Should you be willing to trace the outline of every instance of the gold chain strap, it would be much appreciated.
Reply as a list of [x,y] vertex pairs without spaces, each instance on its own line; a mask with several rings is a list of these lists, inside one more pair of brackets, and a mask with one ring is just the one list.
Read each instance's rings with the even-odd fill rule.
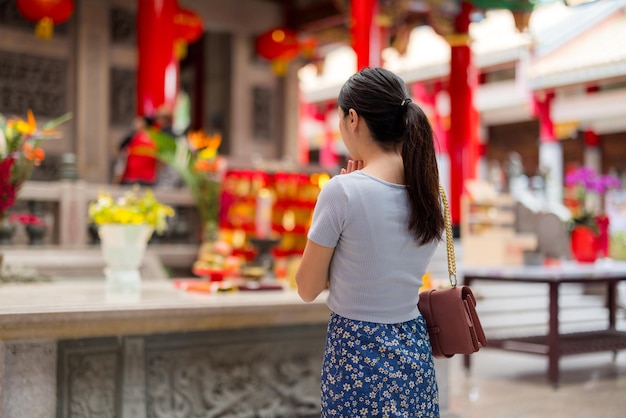
[[445,191],[443,186],[439,185],[439,191],[442,201],[444,208],[444,215],[446,234],[446,238],[447,256],[449,277],[450,283],[452,287],[456,287],[457,283],[456,272],[456,266],[454,249],[453,236],[452,230],[450,213],[449,206]]

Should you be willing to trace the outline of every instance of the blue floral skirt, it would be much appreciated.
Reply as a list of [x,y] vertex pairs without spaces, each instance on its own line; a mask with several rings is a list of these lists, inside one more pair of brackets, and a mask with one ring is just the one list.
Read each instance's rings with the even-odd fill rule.
[[422,316],[410,321],[396,324],[383,324],[351,320],[332,313],[329,321],[321,380],[321,395],[322,417],[439,417],[439,400],[433,358],[425,322]]

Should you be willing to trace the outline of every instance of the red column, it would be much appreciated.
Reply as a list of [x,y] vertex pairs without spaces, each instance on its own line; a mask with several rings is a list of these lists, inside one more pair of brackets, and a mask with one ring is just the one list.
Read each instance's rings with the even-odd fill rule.
[[554,125],[551,116],[551,103],[554,97],[554,92],[547,92],[545,93],[538,93],[533,96],[533,101],[534,113],[539,122],[539,138],[541,142],[556,142],[557,140],[554,130]]
[[453,225],[460,225],[460,202],[465,180],[475,178],[478,149],[477,120],[473,102],[474,91],[477,85],[477,75],[472,63],[472,54],[469,42],[468,32],[472,7],[471,3],[463,2],[458,16],[455,21],[455,27],[456,33],[445,38],[451,46],[451,63],[449,83],[450,107],[451,124],[449,134],[450,174],[451,183],[450,200],[451,217]]
[[137,25],[138,66],[137,73],[137,115],[153,115],[159,107],[166,105],[173,109],[178,87],[178,65],[174,53],[175,28],[174,21],[174,15],[178,7],[177,0],[138,0]]
[[381,31],[374,18],[379,3],[375,0],[351,0],[351,26],[352,46],[357,56],[357,71],[367,67],[376,67],[381,65]]
[[428,87],[423,83],[416,83],[411,86],[411,94],[421,107],[428,109],[429,119],[433,132],[435,144],[435,149],[438,154],[447,154],[448,150],[447,138],[448,134],[448,130],[441,115],[437,106],[437,96],[442,89],[442,82],[438,81],[432,84],[434,85]]

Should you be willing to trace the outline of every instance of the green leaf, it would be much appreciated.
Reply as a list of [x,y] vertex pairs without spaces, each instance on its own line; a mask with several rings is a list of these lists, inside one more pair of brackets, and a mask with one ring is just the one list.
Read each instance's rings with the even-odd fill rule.
[[42,128],[43,130],[50,129],[54,128],[70,120],[73,116],[74,115],[70,112],[67,113],[45,123]]

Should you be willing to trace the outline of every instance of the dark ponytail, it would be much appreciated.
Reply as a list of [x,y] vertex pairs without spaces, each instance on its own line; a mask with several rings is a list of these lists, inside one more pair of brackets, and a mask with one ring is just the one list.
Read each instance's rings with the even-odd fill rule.
[[404,179],[407,190],[410,209],[408,228],[420,245],[441,239],[445,225],[439,197],[439,176],[432,130],[426,116],[421,108],[409,100],[405,83],[400,77],[383,68],[365,68],[348,79],[341,89],[338,99],[338,104],[346,116],[351,108],[364,119],[375,141],[385,150],[396,150],[400,145],[404,168]]
[[445,226],[441,208],[439,194],[439,176],[432,130],[427,118],[422,109],[415,104],[409,103],[406,107],[406,134],[402,146],[402,156],[404,168],[404,177],[412,212],[409,219],[409,230],[413,232],[418,242],[423,243],[441,239],[442,232]]

